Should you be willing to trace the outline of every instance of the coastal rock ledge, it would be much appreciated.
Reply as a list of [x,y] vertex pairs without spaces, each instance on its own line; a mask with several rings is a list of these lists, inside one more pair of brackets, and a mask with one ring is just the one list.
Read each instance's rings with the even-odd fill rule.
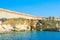
[[36,25],[39,20],[47,20],[43,17],[31,16],[33,15],[31,15],[18,12],[16,12],[4,9],[0,8],[0,33],[8,32],[17,31],[25,31],[36,30],[37,26],[36,28]]

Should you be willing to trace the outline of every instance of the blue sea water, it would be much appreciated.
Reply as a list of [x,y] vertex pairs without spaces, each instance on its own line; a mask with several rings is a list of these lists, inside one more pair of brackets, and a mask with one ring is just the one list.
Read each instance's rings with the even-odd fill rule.
[[49,31],[51,32],[47,31],[43,32],[45,31],[40,32],[42,31],[29,31],[27,32],[13,32],[0,34],[0,40],[60,40],[60,32],[54,32],[52,31],[53,32]]

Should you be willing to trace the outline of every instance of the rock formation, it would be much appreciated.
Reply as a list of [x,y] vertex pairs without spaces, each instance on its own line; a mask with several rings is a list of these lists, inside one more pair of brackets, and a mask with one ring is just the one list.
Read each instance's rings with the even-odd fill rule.
[[36,30],[36,25],[38,20],[43,20],[44,19],[45,21],[45,18],[42,17],[32,16],[28,14],[24,14],[19,12],[16,12],[4,9],[0,8],[0,31],[4,31],[4,30],[8,32],[13,31],[22,31],[23,29],[23,31]]

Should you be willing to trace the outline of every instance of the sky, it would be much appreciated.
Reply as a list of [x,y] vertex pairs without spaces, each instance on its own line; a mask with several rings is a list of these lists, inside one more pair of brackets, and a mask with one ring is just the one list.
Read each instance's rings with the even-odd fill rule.
[[60,17],[60,0],[0,0],[0,8],[2,8],[14,11],[19,12],[26,14],[28,14],[36,16],[49,17],[49,16]]

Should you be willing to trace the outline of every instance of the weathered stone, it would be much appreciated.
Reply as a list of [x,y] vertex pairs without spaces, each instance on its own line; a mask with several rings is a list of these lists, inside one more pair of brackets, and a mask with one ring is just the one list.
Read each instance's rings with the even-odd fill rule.
[[[43,20],[44,19],[45,21],[45,18],[34,16],[33,16],[26,14],[22,14],[18,12],[14,12],[9,10],[0,9],[0,20],[4,22],[0,22],[1,25],[2,23],[0,30],[4,31],[9,32],[13,30],[15,31],[19,31],[24,30],[25,31],[36,30],[36,25],[38,20]],[[5,20],[5,18],[6,18],[6,19]]]

